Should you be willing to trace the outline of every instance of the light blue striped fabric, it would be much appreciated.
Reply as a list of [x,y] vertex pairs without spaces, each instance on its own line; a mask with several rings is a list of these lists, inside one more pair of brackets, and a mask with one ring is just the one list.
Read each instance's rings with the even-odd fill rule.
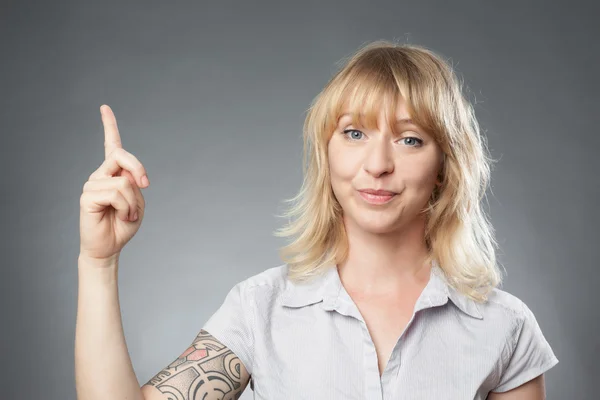
[[236,284],[227,295],[222,305],[202,327],[233,351],[245,365],[252,377],[250,385],[254,392],[254,399],[340,399],[344,400],[385,399],[427,400],[436,399],[485,399],[490,391],[504,392],[514,388],[541,374],[557,364],[558,360],[544,337],[533,313],[519,298],[496,288],[487,303],[479,304],[462,295],[447,284],[442,271],[436,263],[432,266],[430,279],[417,301],[412,318],[396,344],[384,371],[380,377],[375,348],[361,314],[341,283],[337,268],[332,266],[321,276],[308,284],[295,284],[286,279],[287,268],[285,264],[264,271]]

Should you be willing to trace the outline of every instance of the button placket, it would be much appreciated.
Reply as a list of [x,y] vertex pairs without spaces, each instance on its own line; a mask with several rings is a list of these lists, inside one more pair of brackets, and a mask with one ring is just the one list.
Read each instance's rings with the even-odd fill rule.
[[363,333],[364,345],[364,357],[366,368],[367,368],[365,380],[365,399],[383,399],[383,394],[381,378],[380,377],[376,349],[365,322],[364,319],[361,323]]

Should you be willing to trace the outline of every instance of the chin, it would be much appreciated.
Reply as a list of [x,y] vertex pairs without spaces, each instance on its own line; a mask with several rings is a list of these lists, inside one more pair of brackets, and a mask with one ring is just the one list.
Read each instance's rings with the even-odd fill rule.
[[374,218],[372,219],[360,218],[354,220],[355,225],[362,231],[374,234],[387,234],[396,231],[398,228],[398,221],[395,219],[391,220],[388,218]]
[[364,227],[363,230],[364,232],[369,233],[375,235],[386,235],[391,233],[395,231],[396,230],[392,227],[388,226],[380,226],[374,227],[368,226],[370,227]]

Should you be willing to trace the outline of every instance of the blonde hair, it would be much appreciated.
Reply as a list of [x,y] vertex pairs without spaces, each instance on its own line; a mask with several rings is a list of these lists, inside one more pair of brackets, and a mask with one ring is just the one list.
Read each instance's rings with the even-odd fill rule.
[[482,302],[493,289],[501,283],[502,277],[496,261],[494,230],[480,206],[489,182],[492,159],[487,154],[487,149],[471,105],[462,94],[462,84],[455,75],[451,66],[434,52],[421,46],[378,40],[363,46],[350,57],[312,102],[304,122],[303,183],[297,195],[284,201],[292,204],[281,217],[292,219],[285,226],[275,231],[275,236],[294,238],[280,250],[280,257],[289,266],[288,279],[297,282],[307,280],[321,273],[325,266],[343,262],[348,255],[348,244],[342,217],[342,210],[332,191],[327,156],[328,142],[342,112],[365,113],[362,123],[369,127],[375,126],[385,98],[391,111],[386,114],[394,119],[398,96],[405,100],[412,120],[431,135],[442,149],[444,157],[440,175],[441,185],[435,189],[426,209],[427,219],[425,238],[428,250],[427,262],[437,262],[450,285],[473,300]]

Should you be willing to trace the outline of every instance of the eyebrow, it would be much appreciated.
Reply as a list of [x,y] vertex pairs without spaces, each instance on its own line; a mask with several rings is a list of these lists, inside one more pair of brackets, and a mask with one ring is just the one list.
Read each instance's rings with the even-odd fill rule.
[[[408,118],[398,118],[400,119],[396,119],[396,123],[399,124],[411,124],[416,125],[412,119]],[[351,116],[354,114],[349,113],[345,113],[340,116],[340,119],[347,116]],[[362,117],[364,117],[364,114],[362,113],[358,114]]]

